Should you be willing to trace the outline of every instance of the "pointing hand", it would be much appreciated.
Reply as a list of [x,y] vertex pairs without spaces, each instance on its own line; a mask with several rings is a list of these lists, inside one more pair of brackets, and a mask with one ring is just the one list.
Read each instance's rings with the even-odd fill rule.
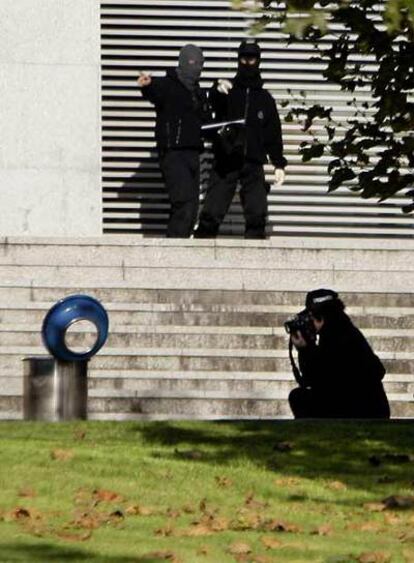
[[151,75],[144,72],[141,72],[139,77],[138,78],[137,82],[140,87],[144,87],[150,85],[152,81]]

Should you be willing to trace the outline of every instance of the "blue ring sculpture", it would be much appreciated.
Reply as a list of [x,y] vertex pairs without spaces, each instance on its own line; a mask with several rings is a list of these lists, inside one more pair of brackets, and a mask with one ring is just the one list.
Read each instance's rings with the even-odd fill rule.
[[[87,295],[77,294],[72,295],[60,300],[49,310],[44,319],[42,327],[42,336],[44,344],[49,351],[55,358],[66,361],[78,361],[87,360],[97,353],[104,344],[108,335],[109,319],[106,311],[100,302]],[[74,352],[67,347],[65,341],[66,330],[74,323],[82,320],[88,321],[94,324],[97,330],[97,339],[95,344],[89,351],[82,353]]]

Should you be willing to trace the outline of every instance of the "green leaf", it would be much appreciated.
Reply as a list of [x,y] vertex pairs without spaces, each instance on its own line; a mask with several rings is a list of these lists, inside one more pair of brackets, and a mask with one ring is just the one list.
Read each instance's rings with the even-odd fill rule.
[[352,180],[356,177],[355,173],[349,167],[345,167],[335,170],[335,171],[328,184],[328,192],[332,192],[341,186],[345,182]]
[[303,162],[307,162],[313,159],[314,158],[320,158],[323,154],[326,146],[320,143],[314,143],[309,147],[301,149],[300,150],[300,151],[302,155],[302,160]]

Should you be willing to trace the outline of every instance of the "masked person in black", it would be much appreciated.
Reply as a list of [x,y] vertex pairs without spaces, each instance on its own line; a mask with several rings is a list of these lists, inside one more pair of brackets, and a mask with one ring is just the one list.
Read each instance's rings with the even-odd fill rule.
[[344,310],[344,304],[338,297],[337,293],[328,289],[319,289],[308,293],[306,299],[306,309],[319,340],[305,339],[301,331],[291,334],[292,341],[298,351],[299,364],[301,375],[300,386],[292,391],[289,396],[289,402],[295,418],[370,418],[374,419],[389,418],[390,410],[382,382],[386,370],[377,355],[376,356],[364,336],[354,325]]
[[190,44],[180,50],[178,68],[168,69],[165,77],[155,78],[142,72],[137,83],[142,89],[142,96],[156,106],[156,127],[155,134],[160,160],[160,165],[171,205],[170,217],[167,230],[167,237],[187,238],[191,235],[197,218],[199,199],[200,171],[200,153],[203,149],[201,134],[201,124],[211,118],[205,93],[200,89],[199,81],[204,61],[203,54],[199,48]]
[[245,125],[223,127],[213,139],[214,162],[208,190],[204,203],[195,237],[204,238],[215,237],[232,201],[239,180],[241,184],[240,196],[245,218],[245,238],[265,238],[265,231],[267,212],[267,187],[264,177],[263,165],[269,157],[275,168],[275,181],[278,186],[283,183],[286,160],[283,156],[283,147],[280,120],[274,99],[268,91],[264,89],[259,69],[261,52],[258,44],[253,40],[244,40],[238,49],[238,70],[232,85],[228,80],[219,80],[211,87],[209,99],[217,123],[245,119]]

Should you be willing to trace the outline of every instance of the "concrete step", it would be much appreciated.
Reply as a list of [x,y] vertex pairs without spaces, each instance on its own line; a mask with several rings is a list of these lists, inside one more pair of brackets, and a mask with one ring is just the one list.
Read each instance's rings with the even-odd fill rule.
[[369,277],[369,292],[413,293],[414,289],[414,265],[411,260],[413,241],[406,240],[403,247],[400,241],[370,241],[361,249],[358,241],[325,240],[279,239],[268,241],[213,241],[152,239],[148,240],[117,237],[102,237],[98,239],[27,239],[9,238],[0,240],[0,260],[3,286],[19,285],[53,287],[61,286],[142,288],[203,290],[235,290],[306,291],[312,286],[331,286],[342,292],[354,292],[356,288],[365,288]]
[[367,243],[367,248],[361,248],[357,241],[324,240],[278,239],[263,241],[186,240],[182,241],[159,239],[146,240],[129,237],[115,237],[105,236],[97,239],[32,239],[28,245],[28,240],[11,237],[0,242],[0,263],[2,269],[15,265],[19,267],[52,265],[56,267],[67,266],[79,269],[86,269],[103,266],[108,269],[121,269],[148,267],[175,269],[190,265],[197,269],[238,269],[242,263],[244,269],[273,270],[278,267],[287,270],[314,270],[316,265],[319,270],[329,270],[334,263],[338,271],[361,270],[370,272],[374,261],[377,271],[381,270],[389,273],[414,271],[414,265],[411,259],[414,241],[406,240],[403,246],[400,241],[374,241]]
[[[246,399],[189,399],[169,398],[161,399],[119,398],[115,399],[101,398],[89,398],[88,403],[88,418],[92,420],[153,420],[176,419],[276,419],[293,418],[285,399],[264,400]],[[0,397],[0,418],[7,419],[22,419],[22,399],[18,397]],[[404,401],[396,401],[391,404],[391,413],[393,418],[414,418],[414,406],[412,402]]]
[[[163,378],[145,378],[138,376],[126,378],[122,377],[113,378],[95,377],[88,376],[89,397],[126,398],[136,397],[145,398],[163,398],[167,397],[182,398],[198,398],[211,399],[215,398],[272,399],[287,398],[290,392],[296,385],[292,375],[288,380],[280,379],[276,373],[272,379],[259,379],[253,374],[250,379],[227,379],[193,378],[183,372],[181,379],[168,377],[168,372]],[[401,400],[413,400],[414,388],[414,382],[392,382],[385,379],[384,386],[390,401]],[[0,377],[1,396],[21,396],[23,392],[23,377],[7,377]]]
[[[283,327],[283,323],[297,313],[300,308],[286,307],[281,311],[279,307],[275,306],[273,311],[260,306],[223,306],[221,311],[219,305],[210,306],[166,305],[135,304],[129,307],[125,304],[103,303],[108,311],[111,327],[124,326],[135,326],[137,331],[141,328],[162,326],[195,327]],[[414,308],[360,308],[354,307],[347,309],[354,323],[364,331],[368,328],[375,328],[394,329],[399,331],[403,329],[414,330]],[[16,303],[0,303],[0,324],[9,326],[27,324],[40,328],[47,312],[53,303],[20,304]]]
[[[230,334],[219,330],[214,334],[167,333],[155,332],[137,333],[132,329],[127,331],[123,330],[119,332],[111,330],[106,345],[114,349],[128,347],[141,348],[194,349],[218,349],[222,348],[227,350],[247,349],[256,351],[286,349],[288,345],[288,336],[284,333],[267,335],[250,333],[246,334]],[[414,348],[414,335],[406,336],[402,334],[397,335],[383,334],[373,335],[366,331],[365,335],[375,351],[411,352]],[[0,330],[0,347],[11,346],[42,346],[42,340],[39,330]],[[70,338],[71,346],[81,348],[86,341],[90,343],[95,341],[91,333],[80,333],[72,332]]]
[[[137,304],[157,304],[182,305],[186,304],[191,306],[204,305],[208,307],[216,305],[233,305],[237,307],[244,305],[292,306],[291,312],[298,311],[303,305],[306,293],[309,287],[302,291],[280,290],[255,291],[251,290],[234,291],[226,289],[165,289],[137,288],[111,284],[101,287],[96,283],[89,286],[84,284],[73,285],[67,282],[60,285],[55,284],[43,286],[34,278],[30,284],[19,282],[14,285],[3,285],[0,279],[0,303],[10,304],[29,303],[44,303],[46,308],[67,294],[84,293],[94,296],[108,305],[112,303],[122,303],[131,307]],[[384,292],[369,293],[356,291],[341,292],[341,296],[348,307],[384,307],[391,308],[414,307],[414,296],[409,292],[404,293]]]
[[[221,267],[195,268],[195,266],[179,268],[160,265],[152,267],[114,267],[92,266],[88,267],[47,265],[41,266],[2,266],[2,284],[14,286],[20,283],[56,286],[62,286],[66,284],[90,286],[94,284],[99,287],[146,288],[150,286],[166,289],[212,289],[225,287],[233,291],[254,290],[305,291],[311,287],[333,287],[341,292],[351,291],[356,287],[366,287],[367,277],[370,277],[370,289],[374,292],[414,292],[414,275],[410,269],[389,271],[376,264],[372,265],[370,270],[363,267],[364,262],[354,264],[354,269],[345,270],[337,270],[334,263],[315,270],[292,268],[281,269],[280,267],[250,269],[243,266],[225,269]],[[271,263],[275,264],[281,259],[275,258]]]
[[[255,359],[264,358],[276,360],[280,358],[288,358],[288,350],[284,348],[276,349],[248,349],[242,348],[238,349],[214,348],[161,348],[132,348],[128,347],[124,348],[119,347],[113,348],[105,346],[91,361],[102,361],[107,358],[114,357],[134,358],[151,357],[172,357],[179,356],[185,358],[193,357],[230,358],[238,358]],[[0,348],[0,355],[23,357],[34,355],[44,355],[46,352],[44,347],[26,346],[6,346]],[[385,361],[395,360],[400,361],[410,361],[414,359],[414,351],[383,351],[377,354]]]
[[[287,350],[217,349],[179,349],[140,348],[134,349],[112,348],[104,347],[90,362],[91,369],[98,370],[162,370],[175,372],[180,371],[218,371],[287,373],[291,370]],[[22,374],[22,358],[31,356],[46,355],[46,350],[42,347],[16,346],[0,347],[0,370],[15,374]],[[377,353],[384,363],[388,374],[414,374],[414,352],[402,352],[386,351]]]

